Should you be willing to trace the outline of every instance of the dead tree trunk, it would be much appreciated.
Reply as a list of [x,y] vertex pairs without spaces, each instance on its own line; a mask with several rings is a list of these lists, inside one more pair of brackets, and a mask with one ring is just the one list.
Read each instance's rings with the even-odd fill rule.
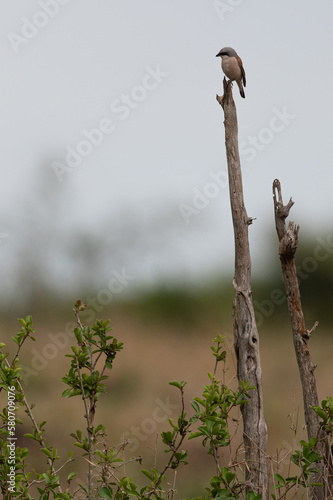
[[319,418],[311,406],[318,406],[318,398],[314,370],[308,346],[308,342],[318,323],[316,323],[310,331],[306,329],[299,288],[294,257],[297,249],[299,227],[293,222],[289,222],[287,230],[285,226],[285,221],[294,202],[290,199],[287,205],[283,204],[280,182],[276,179],[273,183],[273,193],[276,228],[279,240],[279,253],[286,292],[295,350],[302,385],[305,419],[309,441],[314,436],[317,440],[316,451],[324,458],[318,465],[322,472],[315,477],[316,482],[323,483],[325,487],[314,487],[310,498],[321,499],[332,498],[332,484],[330,478],[329,455],[328,443],[325,435],[323,435],[319,425]]
[[230,199],[234,231],[235,247],[235,273],[233,283],[235,294],[233,302],[233,319],[234,341],[237,363],[238,381],[249,381],[255,388],[251,393],[251,399],[241,406],[243,421],[243,437],[245,448],[246,472],[246,489],[261,494],[263,500],[268,496],[268,483],[266,459],[267,429],[264,418],[259,345],[259,337],[256,324],[252,300],[251,281],[251,262],[248,235],[248,226],[252,223],[252,219],[248,217],[244,204],[241,170],[238,143],[238,128],[236,108],[233,100],[231,83],[224,80],[224,97],[216,96],[224,111],[225,139],[229,181]]

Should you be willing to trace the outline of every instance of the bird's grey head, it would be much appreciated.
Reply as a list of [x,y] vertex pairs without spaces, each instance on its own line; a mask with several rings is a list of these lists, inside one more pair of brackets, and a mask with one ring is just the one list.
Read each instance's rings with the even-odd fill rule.
[[237,53],[233,48],[229,47],[225,47],[220,50],[220,52],[215,56],[218,57],[226,56],[231,57],[237,57]]

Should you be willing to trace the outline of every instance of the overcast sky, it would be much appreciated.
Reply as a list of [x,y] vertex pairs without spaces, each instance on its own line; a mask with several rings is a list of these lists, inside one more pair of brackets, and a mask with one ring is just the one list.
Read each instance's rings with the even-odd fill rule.
[[[305,232],[312,230],[327,236],[332,226],[332,207],[333,7],[332,1],[206,0],[17,0],[0,4],[1,54],[1,73],[0,86],[1,116],[0,251],[3,275],[15,266],[15,259],[24,259],[28,233],[36,235],[29,247],[33,253],[49,245],[49,265],[60,278],[65,264],[58,256],[58,248],[78,232],[86,232],[105,246],[111,268],[124,265],[141,283],[173,275],[186,279],[221,270],[233,270],[233,238],[226,177],[223,113],[214,96],[223,89],[220,62],[215,56],[223,46],[232,46],[242,58],[247,77],[246,98],[242,99],[234,85],[234,96],[237,108],[245,200],[248,215],[257,219],[250,229],[254,268],[258,268],[272,250],[270,235],[274,229],[272,194],[272,181],[280,178],[285,201],[292,195],[295,203],[291,216]],[[112,234],[117,241],[123,260],[113,260]],[[56,240],[50,243],[50,234],[56,235]]]

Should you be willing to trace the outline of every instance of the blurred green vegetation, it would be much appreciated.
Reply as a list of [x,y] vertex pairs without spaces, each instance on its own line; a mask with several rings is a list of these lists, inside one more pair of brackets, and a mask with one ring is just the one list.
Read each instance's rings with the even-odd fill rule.
[[[232,281],[232,272],[225,274],[217,271],[214,276],[203,277],[190,281],[180,281],[170,280],[140,287],[135,280],[129,282],[130,286],[125,291],[125,295],[115,293],[107,308],[119,308],[146,321],[193,329],[209,321],[229,321],[231,316],[233,292]],[[322,326],[331,326],[333,319],[333,251],[330,247],[330,231],[323,231],[318,235],[300,235],[299,247],[296,253],[296,262],[303,306],[307,323],[313,323],[318,320]],[[36,273],[37,261],[32,267],[26,266],[24,275],[20,274],[16,277],[12,288],[17,290],[11,303],[0,301],[0,314],[9,320],[14,316],[23,316],[30,314],[61,316],[65,319],[70,316],[69,304],[81,296],[89,304],[90,297],[97,298],[101,289],[107,286],[104,281],[88,280],[90,285],[81,280],[77,286],[56,288],[50,280],[45,280],[41,269]],[[261,263],[257,256],[252,265],[254,269],[252,283],[253,297],[258,316],[265,320],[265,325],[274,324],[277,318],[282,321],[288,320],[286,301],[281,297],[285,295],[278,254],[278,245],[276,235],[268,233],[264,257]],[[101,254],[87,250],[88,256],[87,266],[83,258],[81,276],[85,274],[83,270],[85,266],[89,276],[95,268],[98,277],[96,260]]]
[[188,327],[191,329],[195,326],[199,326],[207,321],[221,322],[225,320],[231,312],[233,292],[231,281],[224,278],[218,282],[208,283],[204,286],[201,284],[197,286],[187,287],[172,287],[165,284],[148,291],[133,299],[129,299],[126,304],[132,314],[136,315],[144,320],[148,320],[157,323],[163,323],[166,325],[177,325],[184,328]]

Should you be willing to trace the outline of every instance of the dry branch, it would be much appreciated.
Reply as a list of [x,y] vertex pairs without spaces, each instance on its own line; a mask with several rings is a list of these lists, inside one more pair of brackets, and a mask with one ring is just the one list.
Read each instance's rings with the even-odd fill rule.
[[266,499],[268,494],[267,487],[268,481],[266,459],[267,429],[264,418],[259,345],[259,337],[256,324],[252,299],[251,280],[251,262],[248,235],[248,227],[254,220],[248,217],[244,204],[241,169],[238,144],[238,126],[236,109],[232,94],[232,84],[224,79],[224,95],[215,97],[224,110],[225,140],[228,169],[230,198],[235,242],[235,272],[233,284],[236,295],[233,302],[233,320],[234,342],[237,359],[237,369],[239,381],[249,381],[255,388],[251,393],[251,399],[241,407],[243,419],[243,437],[245,449],[247,491],[253,490],[258,494],[262,493],[262,500]]
[[330,475],[328,443],[320,428],[318,416],[311,406],[318,406],[318,397],[314,373],[315,367],[312,362],[308,344],[311,335],[317,326],[318,322],[309,330],[306,329],[296,270],[295,255],[297,249],[299,228],[295,223],[290,221],[286,229],[285,222],[294,203],[291,198],[287,205],[283,205],[280,181],[276,178],[273,183],[273,194],[276,228],[279,240],[279,253],[284,281],[286,290],[289,314],[290,315],[294,346],[302,385],[306,427],[309,440],[314,436],[317,440],[317,446],[316,451],[324,458],[318,465],[322,472],[315,478],[317,482],[324,483],[324,487],[314,487],[311,498],[322,499],[332,498],[332,479]]

